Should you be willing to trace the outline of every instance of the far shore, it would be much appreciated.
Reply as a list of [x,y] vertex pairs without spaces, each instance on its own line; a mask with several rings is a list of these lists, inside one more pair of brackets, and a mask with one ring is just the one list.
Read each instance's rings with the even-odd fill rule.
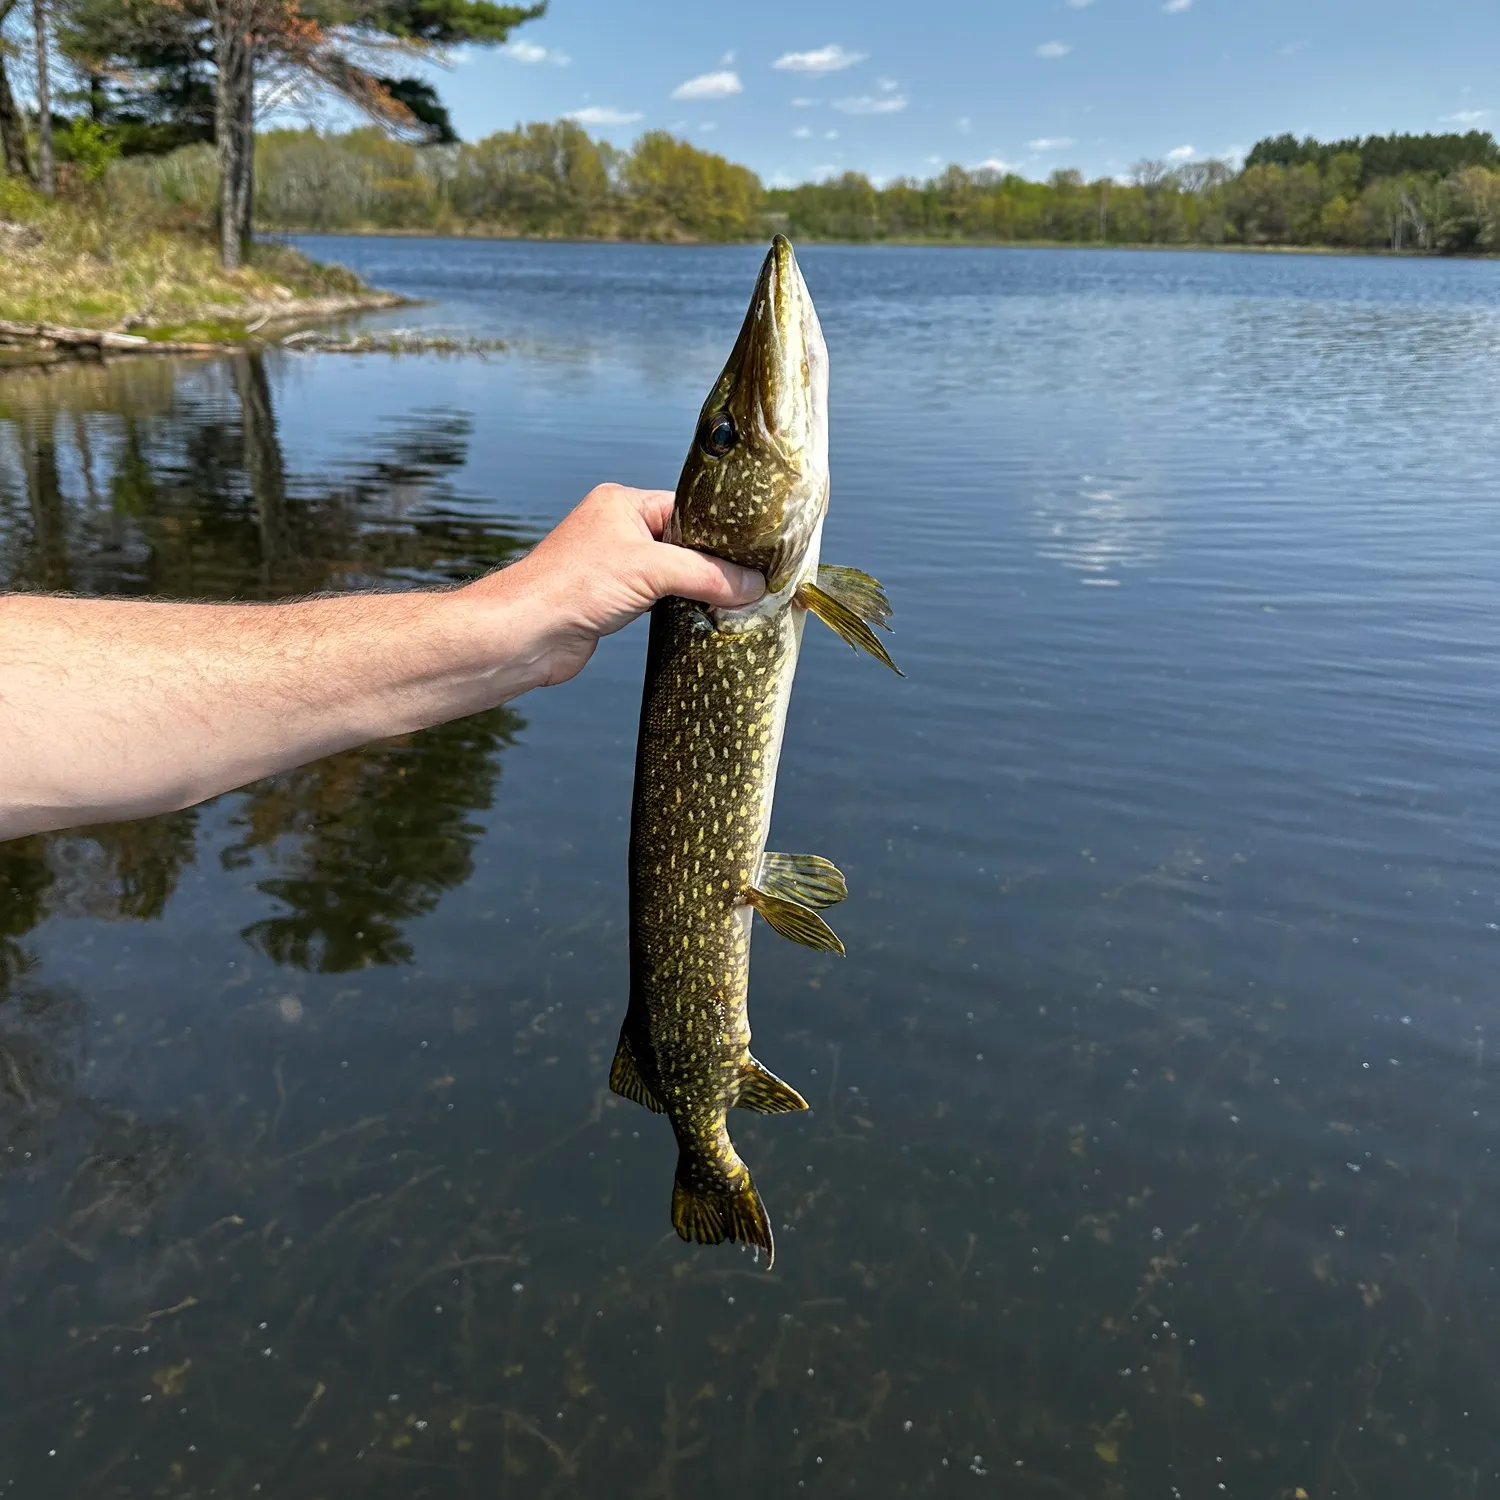
[[[1499,252],[1444,253],[1413,248],[1361,247],[1286,244],[1111,242],[1034,239],[1018,240],[891,238],[876,240],[797,238],[797,244],[838,246],[843,248],[1044,249],[1087,251],[1154,251],[1440,260],[1500,260]],[[526,235],[488,226],[448,229],[365,226],[331,229],[314,229],[261,226],[256,233],[265,239],[312,238],[393,238],[509,241],[518,243],[638,245],[667,248],[721,248],[764,244],[764,237],[738,240],[711,240],[691,237],[649,238],[618,236]]]

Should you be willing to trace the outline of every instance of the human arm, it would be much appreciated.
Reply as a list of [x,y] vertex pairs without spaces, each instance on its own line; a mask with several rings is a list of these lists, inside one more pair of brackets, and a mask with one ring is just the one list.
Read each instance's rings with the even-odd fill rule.
[[657,540],[671,511],[672,494],[605,485],[591,492],[530,554],[513,564],[459,589],[331,596],[273,604],[204,604],[23,595],[0,596],[0,839],[70,826],[144,816],[176,809],[339,750],[462,717],[574,676],[587,661],[600,637],[617,631],[669,593],[723,607],[753,601],[764,589],[759,573]]

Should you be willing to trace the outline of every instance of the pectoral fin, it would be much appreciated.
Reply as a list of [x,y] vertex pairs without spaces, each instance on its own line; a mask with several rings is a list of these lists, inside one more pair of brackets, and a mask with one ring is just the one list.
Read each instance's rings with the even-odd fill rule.
[[845,951],[842,943],[815,911],[795,900],[772,894],[753,886],[746,891],[744,900],[762,915],[780,935],[812,948],[836,952],[842,955]]
[[750,1058],[743,1073],[736,1107],[763,1114],[774,1114],[808,1110],[808,1104],[796,1090],[768,1070],[754,1058]]
[[827,594],[843,603],[868,624],[888,630],[892,610],[882,585],[874,578],[858,569],[826,564],[818,567],[816,584]]
[[639,1104],[656,1113],[665,1113],[664,1107],[641,1078],[639,1069],[623,1035],[619,1042],[609,1077],[610,1087],[614,1092]]
[[756,885],[765,894],[794,901],[807,907],[821,909],[843,900],[847,895],[847,886],[841,872],[829,861],[821,857],[809,855],[793,855],[768,852],[763,854]]
[[[810,610],[853,648],[864,649],[899,675],[905,676],[896,666],[866,621],[854,608],[816,584],[804,582],[796,592],[796,601]],[[821,579],[823,570],[818,572]]]

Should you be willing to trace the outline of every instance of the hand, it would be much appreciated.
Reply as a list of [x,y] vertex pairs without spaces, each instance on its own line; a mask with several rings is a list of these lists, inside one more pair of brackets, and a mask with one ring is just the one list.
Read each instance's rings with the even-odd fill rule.
[[590,659],[599,638],[622,629],[665,596],[678,596],[723,609],[751,603],[763,595],[766,582],[760,573],[700,552],[659,541],[674,505],[673,492],[604,484],[591,491],[524,560],[470,587],[479,592],[503,579],[522,588],[529,608],[537,609],[548,629],[541,674],[546,686],[572,678]]

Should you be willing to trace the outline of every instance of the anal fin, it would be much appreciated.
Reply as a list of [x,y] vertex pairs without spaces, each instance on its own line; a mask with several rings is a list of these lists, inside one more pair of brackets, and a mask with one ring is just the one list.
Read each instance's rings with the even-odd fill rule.
[[773,894],[752,886],[745,892],[744,900],[763,916],[778,933],[791,940],[812,948],[845,954],[844,946],[816,911],[796,900]]
[[609,1084],[612,1091],[645,1107],[655,1113],[665,1113],[665,1109],[641,1077],[637,1064],[623,1034],[620,1039],[610,1073]]
[[747,1062],[741,1078],[740,1089],[736,1103],[737,1107],[761,1114],[774,1114],[804,1111],[809,1107],[805,1099],[791,1086],[768,1070],[752,1056]]
[[804,906],[819,909],[835,904],[847,897],[847,885],[841,872],[830,861],[818,856],[765,852],[762,858],[756,885],[765,894],[795,901]]
[[795,595],[796,601],[807,608],[832,629],[854,649],[863,649],[901,676],[905,675],[896,666],[868,623],[854,608],[819,585],[809,582],[801,585]]

